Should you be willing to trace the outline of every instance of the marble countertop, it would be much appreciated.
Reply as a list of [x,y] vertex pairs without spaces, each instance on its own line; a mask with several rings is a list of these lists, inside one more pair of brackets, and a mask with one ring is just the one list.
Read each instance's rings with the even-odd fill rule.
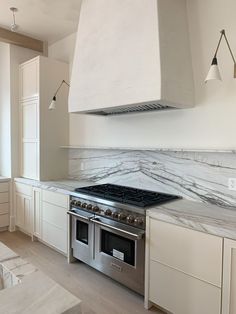
[[13,179],[17,182],[26,184],[30,185],[55,192],[62,193],[68,195],[75,195],[76,197],[77,192],[74,192],[75,188],[78,188],[91,185],[95,185],[95,183],[94,182],[86,181],[79,181],[67,179],[64,179],[52,181],[40,181],[29,179],[23,178],[19,178],[21,177]]
[[[227,209],[214,205],[182,199],[161,205],[148,210],[147,214],[152,217],[163,221],[185,227],[223,237],[230,238],[236,240],[236,206],[235,210],[231,209]],[[56,192],[63,193],[69,195],[77,195],[73,190],[77,187],[81,187],[95,184],[94,182],[70,180],[69,179],[54,181],[35,181],[30,179],[20,178],[15,178],[15,181]]]
[[166,222],[181,226],[222,237],[228,238],[236,240],[236,210],[226,209],[222,208],[218,206],[209,204],[191,201],[182,199],[165,204],[148,210],[147,215],[153,218]]
[[0,182],[7,182],[11,180],[11,179],[6,177],[0,176]]
[[47,313],[54,314],[65,313],[72,314],[81,314],[81,301],[54,281],[48,277],[34,266],[21,258],[14,252],[2,243],[0,241],[0,264],[1,268],[0,273],[0,278],[2,278],[2,290],[0,290],[0,313],[11,314],[18,314],[22,313],[27,314],[33,313],[36,314]]

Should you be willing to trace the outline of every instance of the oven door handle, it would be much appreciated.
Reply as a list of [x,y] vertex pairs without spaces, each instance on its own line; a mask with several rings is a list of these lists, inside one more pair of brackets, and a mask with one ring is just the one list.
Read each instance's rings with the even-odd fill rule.
[[78,218],[84,219],[84,220],[88,221],[92,220],[92,218],[93,216],[88,217],[86,216],[81,215],[77,213],[71,211],[67,211],[67,214],[73,216],[77,217]]
[[142,239],[145,233],[145,231],[143,231],[143,230],[138,233],[129,232],[128,230],[124,230],[120,228],[104,223],[100,221],[95,218],[91,218],[93,219],[90,219],[90,221],[101,226],[106,227],[108,228],[119,232],[130,236],[134,238],[135,240],[139,240]]

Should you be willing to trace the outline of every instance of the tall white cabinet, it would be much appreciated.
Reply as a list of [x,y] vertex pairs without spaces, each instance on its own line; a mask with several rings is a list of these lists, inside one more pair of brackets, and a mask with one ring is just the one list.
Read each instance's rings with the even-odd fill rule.
[[20,154],[21,158],[20,167],[20,175],[27,178],[39,180],[47,180],[65,177],[67,173],[67,159],[66,152],[59,147],[68,143],[69,132],[67,103],[68,93],[68,87],[64,85],[58,93],[57,102],[57,106],[55,110],[51,111],[47,110],[57,88],[63,79],[68,81],[69,77],[69,69],[68,64],[42,56],[38,56],[20,65],[19,71],[20,77]]

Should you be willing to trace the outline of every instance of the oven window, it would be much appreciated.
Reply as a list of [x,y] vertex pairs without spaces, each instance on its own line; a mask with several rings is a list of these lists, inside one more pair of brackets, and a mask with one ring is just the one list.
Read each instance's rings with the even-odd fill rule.
[[77,240],[85,244],[88,244],[88,224],[84,222],[77,220],[76,223],[76,240]]
[[135,241],[126,238],[107,231],[102,229],[101,232],[101,251],[109,255],[117,258],[133,266],[135,265]]

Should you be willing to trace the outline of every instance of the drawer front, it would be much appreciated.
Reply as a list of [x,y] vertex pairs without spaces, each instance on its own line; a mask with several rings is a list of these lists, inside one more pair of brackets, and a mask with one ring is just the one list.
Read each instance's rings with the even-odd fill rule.
[[9,193],[7,192],[4,192],[0,193],[0,204],[4,203],[8,203],[9,201]]
[[9,190],[9,183],[7,182],[3,182],[5,183],[0,183],[0,193],[3,192],[8,192]]
[[28,196],[32,196],[32,186],[29,185],[16,182],[15,185],[15,191],[18,193],[23,194]]
[[210,235],[171,224],[159,221],[154,219],[150,219],[150,256],[151,260],[158,261],[166,265],[213,284],[221,288],[222,258],[222,238]]
[[9,226],[9,214],[2,214],[4,215],[0,215],[0,228]]
[[67,253],[67,232],[64,231],[49,223],[45,221],[43,221],[42,228],[42,238],[44,242],[56,248],[62,252]]
[[43,216],[43,220],[65,231],[67,231],[67,211],[66,209],[46,202],[42,202]]
[[220,314],[221,302],[221,289],[212,285],[190,276],[157,262],[151,261],[150,264],[150,285],[149,300],[175,314]]
[[9,203],[2,203],[4,204],[0,204],[0,214],[8,214],[9,212]]
[[58,206],[63,207],[67,209],[69,204],[69,196],[61,194],[62,193],[50,192],[52,191],[43,190],[42,193],[43,194],[42,199],[47,202]]

